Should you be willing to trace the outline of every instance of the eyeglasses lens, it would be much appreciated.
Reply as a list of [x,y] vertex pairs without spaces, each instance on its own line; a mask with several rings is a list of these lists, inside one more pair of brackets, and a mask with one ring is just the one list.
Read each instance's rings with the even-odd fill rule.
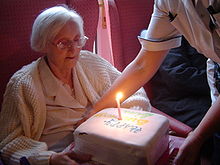
[[76,41],[60,41],[56,46],[60,49],[62,50],[65,49],[73,47],[82,48],[85,44],[88,39],[89,38],[85,36],[83,37],[82,37]]

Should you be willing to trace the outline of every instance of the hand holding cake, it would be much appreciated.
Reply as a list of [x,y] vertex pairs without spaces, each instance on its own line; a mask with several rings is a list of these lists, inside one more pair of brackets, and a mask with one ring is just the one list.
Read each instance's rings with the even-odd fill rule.
[[91,160],[91,156],[90,155],[82,154],[75,153],[75,152],[71,150],[66,152],[56,153],[52,154],[50,158],[50,164],[55,165],[65,165],[69,164],[74,165],[78,165],[78,163],[80,163],[87,162]]

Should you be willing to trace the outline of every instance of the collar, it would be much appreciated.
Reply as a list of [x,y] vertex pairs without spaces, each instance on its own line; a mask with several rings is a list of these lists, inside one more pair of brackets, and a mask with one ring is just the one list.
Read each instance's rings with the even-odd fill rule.
[[87,98],[78,79],[75,69],[73,69],[73,77],[75,93],[76,98],[74,98],[70,93],[69,94],[65,88],[63,83],[58,79],[54,76],[44,58],[41,59],[39,66],[40,75],[44,90],[45,95],[48,97],[53,98],[52,100],[54,100],[57,105],[64,106],[72,108],[84,108],[87,104]]
[[40,62],[39,65],[39,70],[41,79],[44,89],[45,94],[48,96],[56,96],[61,84],[61,83],[54,75],[51,71],[48,65],[45,60],[45,57],[42,57]]

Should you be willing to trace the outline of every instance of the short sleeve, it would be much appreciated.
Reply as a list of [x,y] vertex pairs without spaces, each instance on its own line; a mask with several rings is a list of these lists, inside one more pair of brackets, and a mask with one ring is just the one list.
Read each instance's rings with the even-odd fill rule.
[[207,62],[207,74],[208,82],[210,89],[212,104],[214,104],[214,103],[217,99],[219,95],[219,93],[216,87],[215,86],[216,78],[214,76],[214,62],[210,59],[208,59]]
[[138,38],[143,48],[147,50],[154,51],[166,50],[177,47],[181,45],[181,36],[179,33],[172,24],[168,15],[169,14],[169,10],[167,6],[166,1],[161,2],[160,0],[156,0],[154,5],[154,9],[148,29],[141,32],[140,36],[138,36]]

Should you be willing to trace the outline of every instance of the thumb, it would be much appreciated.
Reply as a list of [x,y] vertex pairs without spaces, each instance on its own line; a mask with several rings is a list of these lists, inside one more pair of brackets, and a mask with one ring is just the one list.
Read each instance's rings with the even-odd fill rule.
[[91,160],[92,156],[88,154],[78,153],[77,153],[73,151],[70,151],[66,153],[67,156],[74,160],[75,160],[80,163],[86,162]]

